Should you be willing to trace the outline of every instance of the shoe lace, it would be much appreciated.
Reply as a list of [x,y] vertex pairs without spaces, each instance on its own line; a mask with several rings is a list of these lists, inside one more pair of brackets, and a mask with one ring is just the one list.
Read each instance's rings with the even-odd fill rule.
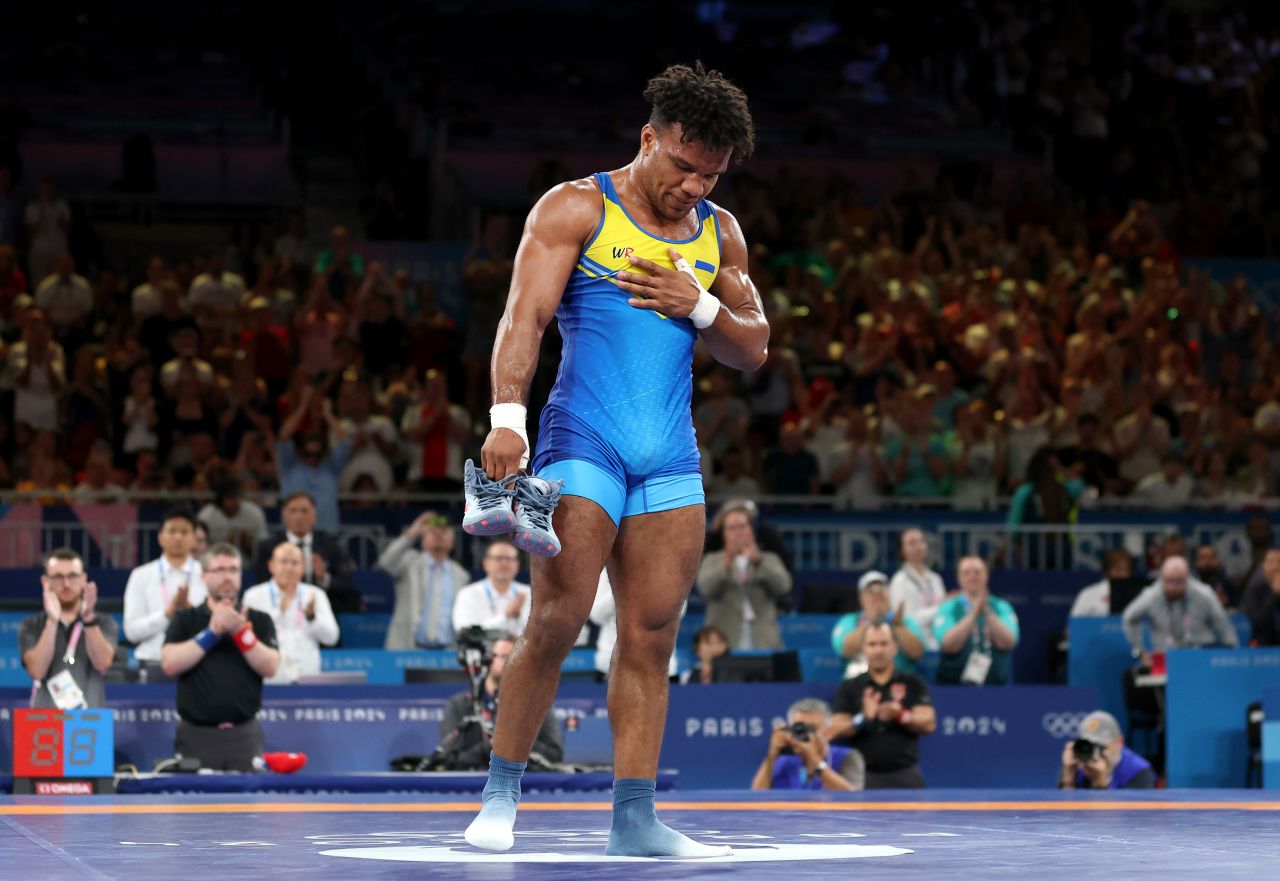
[[501,481],[491,479],[480,469],[475,469],[472,493],[480,507],[487,507],[515,496],[517,491],[513,488],[507,488],[505,484],[511,477],[505,478]]
[[551,517],[560,499],[563,484],[559,481],[547,481],[550,488],[544,491],[536,487],[526,478],[520,478],[516,484],[516,500],[522,512],[535,528],[549,531],[551,527]]

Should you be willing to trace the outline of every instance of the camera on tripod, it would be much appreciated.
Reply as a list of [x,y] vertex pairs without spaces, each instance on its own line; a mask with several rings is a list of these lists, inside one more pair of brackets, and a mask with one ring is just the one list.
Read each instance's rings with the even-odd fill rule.
[[491,644],[483,627],[475,625],[462,630],[457,636],[457,659],[459,664],[473,681],[484,679],[492,662]]

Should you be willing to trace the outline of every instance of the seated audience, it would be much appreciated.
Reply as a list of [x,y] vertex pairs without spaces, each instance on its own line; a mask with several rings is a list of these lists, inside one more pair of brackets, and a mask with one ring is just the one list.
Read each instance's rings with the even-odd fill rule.
[[283,528],[272,531],[267,538],[257,544],[253,576],[263,583],[269,578],[268,563],[273,552],[281,542],[288,541],[300,547],[303,553],[304,569],[302,582],[315,585],[328,593],[332,608],[337,612],[361,611],[364,601],[352,584],[350,575],[354,567],[336,535],[317,528],[317,511],[315,500],[306,492],[295,492],[285,496],[281,511]]
[[453,608],[455,595],[470,579],[469,572],[451,558],[457,536],[447,517],[428,511],[418,516],[402,535],[388,544],[379,557],[378,566],[393,577],[395,588],[395,604],[384,647],[393,650],[408,650],[417,647],[454,647]]
[[1100,581],[1083,588],[1076,597],[1069,613],[1069,617],[1105,617],[1111,614],[1110,598],[1111,584],[1113,580],[1130,578],[1132,574],[1132,558],[1128,552],[1121,548],[1112,548],[1105,554],[1103,562],[1104,578]]
[[719,669],[716,665],[717,659],[730,655],[728,641],[720,630],[714,626],[705,625],[695,632],[693,640],[694,665],[690,670],[680,676],[680,683],[685,684],[711,684],[718,681]]
[[277,672],[266,681],[271,684],[296,683],[301,676],[313,676],[321,671],[320,646],[335,646],[339,638],[339,627],[324,590],[302,582],[303,561],[301,549],[289,542],[281,542],[274,551],[268,565],[272,577],[268,582],[249,588],[244,595],[244,605],[267,614],[272,618],[277,638],[280,661]]
[[1018,643],[1020,634],[1017,616],[1011,604],[989,593],[988,584],[989,573],[986,563],[977,556],[965,556],[958,562],[957,577],[961,591],[959,595],[945,601],[935,617],[933,629],[942,653],[936,678],[938,685],[1002,685],[1010,682],[1012,653]]
[[503,631],[517,638],[524,632],[530,613],[530,586],[514,581],[520,565],[519,553],[514,544],[504,538],[497,538],[489,542],[483,561],[483,567],[486,577],[462,588],[454,600],[452,613],[454,634],[460,633],[468,627],[479,626],[486,630]]
[[870,627],[887,623],[894,632],[897,654],[894,660],[896,668],[906,673],[916,673],[915,663],[924,652],[924,632],[913,618],[905,614],[903,603],[895,610],[890,610],[888,579],[883,573],[874,570],[863,574],[858,583],[861,611],[844,615],[837,621],[831,636],[833,650],[840,656],[849,659],[844,678],[855,676],[868,669],[863,650],[863,641]]
[[243,497],[243,486],[236,478],[224,477],[215,482],[213,488],[215,499],[197,512],[197,520],[206,525],[209,540],[213,542],[228,541],[248,551],[255,549],[258,543],[270,537],[265,515],[261,507],[254,502]]
[[1253,641],[1259,646],[1280,646],[1280,571],[1274,575],[1270,584],[1270,591],[1265,601],[1250,619]]
[[928,566],[929,548],[924,532],[918,529],[908,529],[901,533],[899,540],[899,556],[903,563],[889,582],[889,604],[892,609],[902,608],[905,614],[915,620],[925,635],[925,648],[932,650],[937,648],[932,632],[933,620],[938,608],[947,597],[947,592],[941,576]]
[[697,587],[706,600],[706,623],[717,627],[726,635],[733,649],[779,649],[783,647],[777,619],[777,602],[791,593],[792,579],[779,556],[758,546],[750,516],[744,509],[727,511],[722,521],[723,550],[710,552],[705,555],[698,574]]
[[164,516],[158,538],[162,553],[161,557],[136,568],[130,574],[124,593],[124,630],[126,638],[137,645],[135,656],[139,661],[160,663],[165,633],[170,621],[178,611],[202,604],[206,597],[200,562],[192,556],[195,534],[195,520],[185,511],[171,511]]

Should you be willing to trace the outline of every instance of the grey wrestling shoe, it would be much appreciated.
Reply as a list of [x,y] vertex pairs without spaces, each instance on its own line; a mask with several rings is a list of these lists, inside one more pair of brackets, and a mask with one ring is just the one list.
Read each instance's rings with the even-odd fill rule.
[[564,481],[550,481],[536,477],[521,476],[516,478],[516,522],[513,538],[514,544],[520,549],[540,557],[555,557],[561,550],[561,544],[552,527],[552,516],[559,501]]
[[467,535],[488,536],[511,533],[516,526],[516,518],[512,505],[517,490],[505,486],[515,476],[510,476],[501,481],[491,480],[483,470],[475,467],[473,461],[469,459],[464,464],[464,491],[465,505],[462,526]]

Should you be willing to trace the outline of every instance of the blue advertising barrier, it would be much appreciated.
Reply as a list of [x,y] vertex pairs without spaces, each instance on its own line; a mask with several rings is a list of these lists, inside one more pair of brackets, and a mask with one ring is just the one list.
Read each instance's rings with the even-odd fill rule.
[[1098,691],[1100,702],[1099,707],[1114,715],[1126,731],[1128,722],[1124,698],[1123,673],[1135,664],[1130,647],[1124,635],[1121,615],[1103,617],[1072,617],[1069,622],[1068,683],[1072,686],[1093,685]]
[[[1072,618],[1069,623],[1068,684],[1075,686],[1096,686],[1100,697],[1100,707],[1115,716],[1127,731],[1128,718],[1124,700],[1123,673],[1135,664],[1131,648],[1123,631],[1122,616],[1116,615],[1104,617],[1088,617]],[[1244,615],[1234,614],[1229,616],[1236,631],[1241,645],[1247,645],[1250,637],[1250,624]]]
[[[922,769],[932,787],[1051,787],[1064,741],[1074,735],[1081,717],[1097,705],[1093,689],[1030,687],[971,689],[952,687],[932,691],[940,722],[936,733],[922,739]],[[459,689],[446,686],[352,687],[266,687],[261,718],[268,750],[306,751],[308,774],[385,771],[390,759],[403,754],[428,754],[436,747],[445,702]],[[795,685],[695,686],[672,688],[661,766],[679,771],[681,788],[746,788],[767,747],[769,734],[795,700],[813,695],[830,699],[832,688]],[[116,760],[148,771],[157,760],[171,755],[176,716],[173,685],[121,686],[108,686],[108,703],[116,712]],[[562,686],[556,700],[556,715],[603,716],[604,687],[583,683]],[[0,690],[0,768],[8,767],[11,756],[11,708],[26,702],[23,689]]]
[[[1081,717],[1097,707],[1096,690],[1089,688],[1011,686],[985,689],[942,687],[931,689],[938,718],[938,731],[921,739],[921,768],[930,787],[1048,787],[1054,784],[1065,739],[1074,737]],[[781,723],[790,704],[805,696],[830,700],[835,689],[825,686],[775,685],[689,687],[672,690],[662,756],[662,766],[678,769],[682,788],[746,788],[765,753],[773,726]]]
[[[447,700],[460,690],[458,686],[432,685],[387,687],[341,687],[266,686],[260,717],[267,751],[295,751],[308,753],[306,773],[323,774],[388,771],[390,759],[406,754],[421,755],[432,753],[439,741],[439,727]],[[108,704],[115,712],[116,765],[131,764],[141,771],[151,771],[156,761],[172,756],[177,717],[174,705],[174,685],[108,685]],[[12,708],[25,705],[27,691],[6,689],[0,691],[0,769],[12,768]],[[603,710],[603,688],[597,687],[598,695],[557,697],[556,715],[592,715]]]
[[1280,789],[1280,686],[1275,686],[1264,690],[1263,702],[1264,718],[1262,733],[1263,784],[1266,789]]
[[1247,765],[1246,708],[1251,702],[1264,699],[1264,692],[1280,683],[1280,648],[1174,650],[1168,653],[1167,716],[1167,778],[1169,787],[1239,787],[1244,785]]

